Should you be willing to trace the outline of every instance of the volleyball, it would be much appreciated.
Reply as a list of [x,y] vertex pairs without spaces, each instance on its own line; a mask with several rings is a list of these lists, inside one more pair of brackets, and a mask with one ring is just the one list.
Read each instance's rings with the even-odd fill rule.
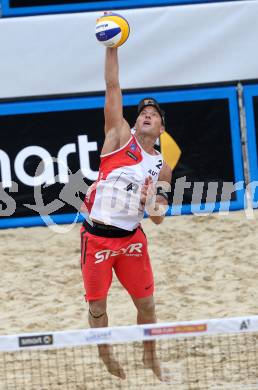
[[128,22],[125,18],[118,14],[114,13],[109,13],[104,15],[97,19],[95,30],[95,34],[98,41],[103,44],[107,47],[115,48],[120,46],[125,43],[129,36],[130,31],[130,27]]

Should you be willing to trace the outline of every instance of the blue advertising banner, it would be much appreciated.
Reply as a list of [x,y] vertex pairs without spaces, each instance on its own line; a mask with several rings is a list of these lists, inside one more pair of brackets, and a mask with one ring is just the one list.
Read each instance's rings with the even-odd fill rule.
[[248,156],[250,172],[250,182],[249,184],[252,195],[253,208],[258,208],[258,154],[257,156],[258,148],[258,84],[255,85],[244,86],[244,99],[246,116],[247,136]]
[[2,0],[2,16],[6,17],[32,15],[57,13],[78,12],[105,10],[122,9],[163,6],[205,3],[223,2],[227,0],[111,0],[97,0],[93,1],[87,0],[77,0],[73,1],[69,0]]
[[[104,138],[104,118],[103,114],[104,96],[84,97],[27,102],[5,103],[0,104],[0,124],[2,131],[0,154],[0,206],[1,212],[0,227],[31,226],[53,223],[68,223],[81,221],[80,208],[88,186],[98,178],[99,156]],[[166,113],[166,131],[161,137],[158,145],[166,161],[174,171],[169,196],[170,207],[167,215],[234,210],[244,208],[244,183],[237,100],[236,88],[232,87],[176,91],[153,91],[124,94],[124,116],[133,128],[137,114],[137,105],[140,99],[147,95],[156,98]]]

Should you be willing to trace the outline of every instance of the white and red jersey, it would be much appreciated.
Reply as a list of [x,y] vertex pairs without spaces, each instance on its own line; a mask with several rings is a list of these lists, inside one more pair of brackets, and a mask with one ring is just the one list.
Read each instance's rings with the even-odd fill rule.
[[98,179],[96,184],[86,197],[85,202],[87,208],[92,219],[100,221],[106,224],[118,227],[122,229],[131,230],[135,229],[143,218],[144,212],[140,204],[140,198],[141,188],[147,177],[151,176],[155,184],[158,179],[160,171],[163,165],[163,159],[160,153],[152,155],[144,151],[140,145],[133,134],[128,142],[121,148],[113,152],[100,156],[101,160]]

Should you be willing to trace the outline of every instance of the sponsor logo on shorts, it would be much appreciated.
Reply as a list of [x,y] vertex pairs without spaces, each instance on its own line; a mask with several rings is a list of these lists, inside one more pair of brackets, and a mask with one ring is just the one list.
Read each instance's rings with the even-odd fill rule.
[[121,255],[138,257],[142,256],[142,250],[143,244],[141,243],[134,243],[127,246],[129,247],[119,249],[118,251],[113,251],[109,249],[103,250],[96,253],[95,256],[96,259],[95,264],[99,263],[103,261],[107,260],[112,257],[115,256]]
[[170,334],[188,333],[205,332],[207,331],[207,324],[195,324],[193,325],[180,325],[164,327],[152,328],[144,329],[144,335],[149,336],[165,335]]
[[19,347],[28,347],[37,346],[52,345],[53,343],[53,335],[38,335],[36,336],[23,336],[19,337]]
[[111,338],[112,334],[111,329],[110,331],[98,332],[94,331],[89,334],[87,334],[86,338],[85,336],[85,340],[88,342],[95,342],[105,340],[107,340]]

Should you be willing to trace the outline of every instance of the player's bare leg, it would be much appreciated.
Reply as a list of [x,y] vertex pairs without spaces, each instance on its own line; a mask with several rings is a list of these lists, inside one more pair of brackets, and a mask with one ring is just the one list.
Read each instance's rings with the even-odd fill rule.
[[[94,328],[107,327],[108,325],[108,317],[106,311],[106,299],[101,300],[89,301],[89,316],[88,316],[90,327]],[[106,344],[98,345],[99,355],[106,367],[109,373],[122,379],[126,379],[125,373],[123,369],[120,365],[115,358],[113,354],[112,347]]]
[[[161,365],[156,353],[156,341],[144,341],[143,344],[144,351],[143,354],[143,362],[146,368],[152,369],[153,373],[157,376],[159,380],[163,381],[167,381],[166,374],[162,369]],[[138,312],[137,315],[137,324],[141,324],[156,323],[155,305],[153,296],[137,299],[136,298],[132,298]]]

